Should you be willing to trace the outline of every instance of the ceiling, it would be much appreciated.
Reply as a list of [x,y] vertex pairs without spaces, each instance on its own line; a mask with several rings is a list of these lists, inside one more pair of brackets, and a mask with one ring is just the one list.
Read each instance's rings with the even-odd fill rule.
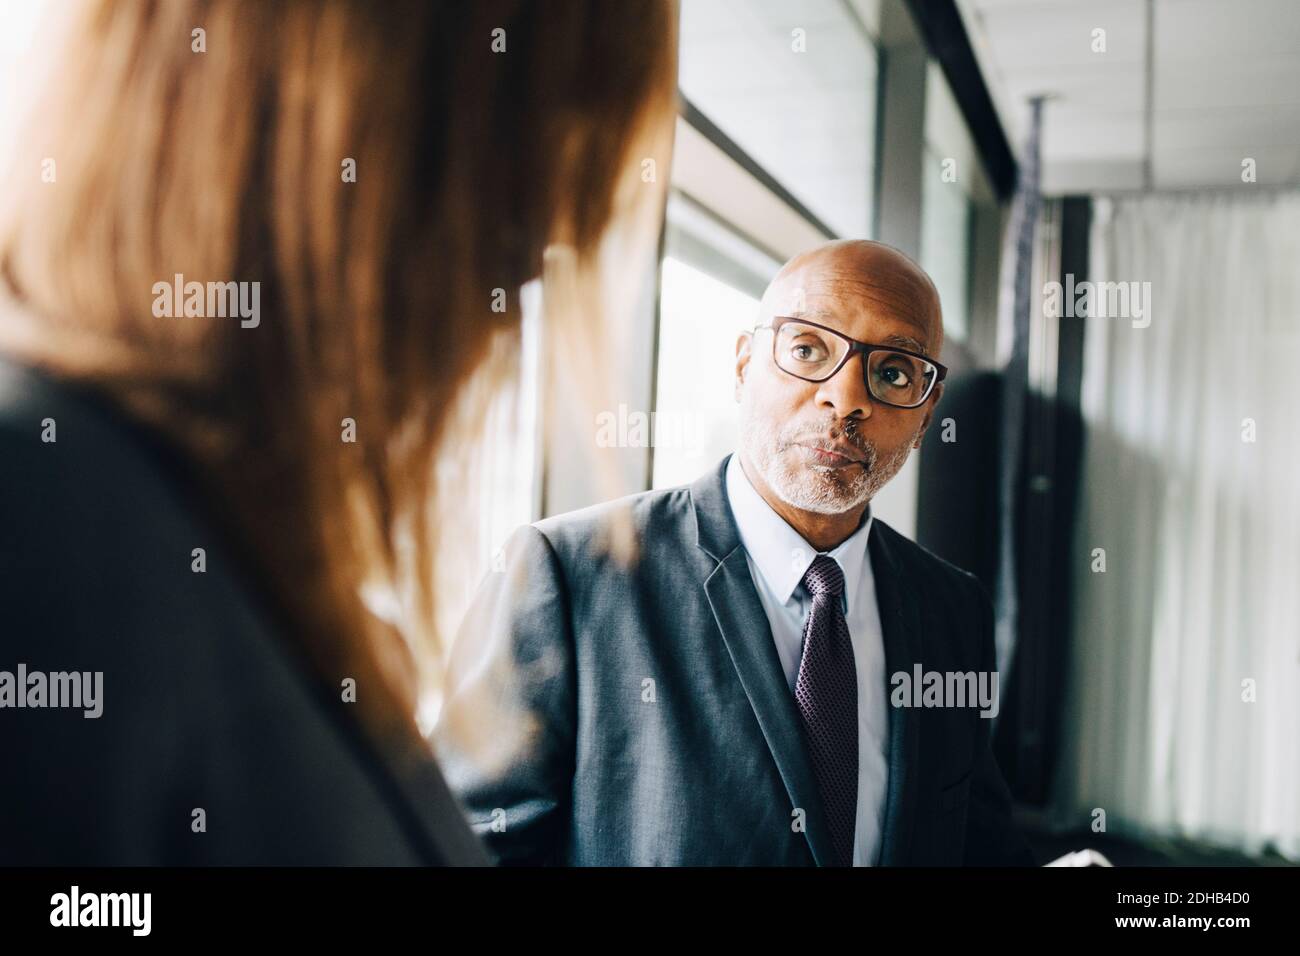
[[[1042,139],[1043,191],[1049,194],[1242,186],[1243,160],[1254,159],[1257,184],[1300,184],[1300,0],[957,0],[972,45],[1015,152],[1022,154],[1030,96],[1046,93]],[[1096,29],[1105,30],[1105,52],[1093,52]]]

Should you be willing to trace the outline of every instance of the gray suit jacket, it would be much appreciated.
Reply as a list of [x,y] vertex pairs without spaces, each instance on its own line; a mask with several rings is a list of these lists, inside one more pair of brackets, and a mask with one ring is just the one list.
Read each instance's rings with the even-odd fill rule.
[[[475,597],[453,651],[451,690],[436,737],[448,782],[466,807],[474,828],[501,862],[588,865],[816,865],[831,859],[830,834],[794,704],[725,494],[725,461],[691,485],[651,492],[519,528]],[[1011,824],[1009,795],[990,750],[990,722],[972,709],[890,708],[889,775],[881,863],[887,865],[1034,864],[1027,845]],[[887,671],[981,671],[994,669],[991,605],[978,581],[875,520],[869,542],[885,642]],[[451,727],[486,700],[497,701],[534,731],[511,741],[505,761],[489,762]],[[640,543],[639,561],[625,569],[597,546],[613,508],[627,506]]]

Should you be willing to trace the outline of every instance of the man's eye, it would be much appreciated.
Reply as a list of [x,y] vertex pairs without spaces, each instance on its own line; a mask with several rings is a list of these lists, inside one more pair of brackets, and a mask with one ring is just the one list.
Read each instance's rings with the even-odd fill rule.
[[826,351],[824,347],[816,344],[808,343],[796,343],[791,346],[790,351],[791,357],[798,361],[807,363],[823,361],[826,357]]
[[883,380],[888,385],[899,388],[905,388],[910,387],[911,383],[909,376],[905,370],[895,366],[881,368],[877,374],[879,378]]

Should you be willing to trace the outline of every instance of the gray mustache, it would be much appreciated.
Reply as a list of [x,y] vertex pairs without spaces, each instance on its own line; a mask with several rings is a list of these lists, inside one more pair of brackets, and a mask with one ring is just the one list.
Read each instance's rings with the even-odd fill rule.
[[829,436],[831,440],[844,442],[850,445],[864,457],[863,467],[868,469],[875,465],[879,454],[872,443],[859,435],[856,426],[850,422],[846,424],[833,420],[825,423],[824,427],[815,427],[807,428],[785,439],[782,443],[782,451],[800,442],[819,440]]

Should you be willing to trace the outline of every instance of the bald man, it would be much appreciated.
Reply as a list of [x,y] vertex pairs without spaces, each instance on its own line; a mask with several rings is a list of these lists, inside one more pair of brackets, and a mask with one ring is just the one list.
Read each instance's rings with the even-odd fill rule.
[[[477,594],[455,645],[448,696],[436,737],[444,772],[490,850],[502,863],[590,865],[1033,865],[1029,849],[1011,823],[1010,798],[990,750],[990,719],[997,711],[991,605],[978,582],[872,518],[870,502],[920,444],[943,390],[942,323],[938,293],[922,269],[898,251],[873,241],[843,241],[821,246],[786,263],[765,292],[758,324],[737,341],[734,378],[741,423],[737,452],[689,486],[646,493],[520,528]],[[629,513],[641,547],[636,565],[624,568],[602,544],[618,512]],[[510,733],[483,733],[488,707]]]

